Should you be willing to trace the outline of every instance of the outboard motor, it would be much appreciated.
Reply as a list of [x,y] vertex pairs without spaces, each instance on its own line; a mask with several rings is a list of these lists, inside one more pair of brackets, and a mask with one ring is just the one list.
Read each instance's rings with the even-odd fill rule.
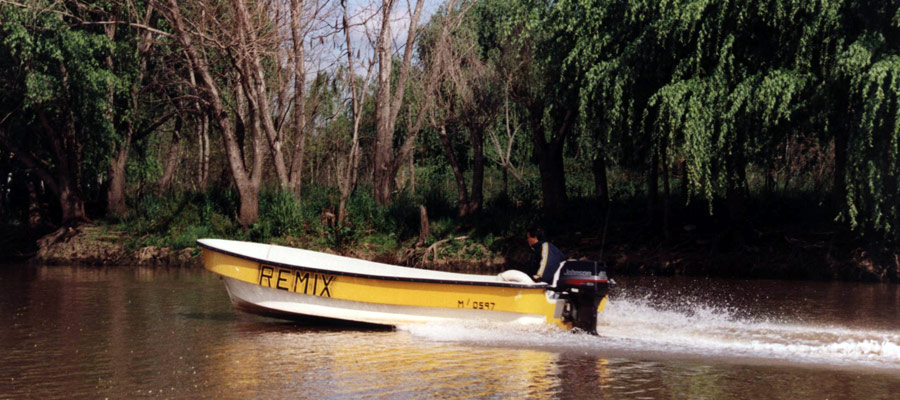
[[592,334],[597,334],[596,328],[598,307],[602,300],[608,293],[610,284],[605,263],[599,261],[579,260],[568,260],[557,271],[555,282],[555,289],[567,302],[566,307],[563,312],[564,321],[571,322],[573,326]]

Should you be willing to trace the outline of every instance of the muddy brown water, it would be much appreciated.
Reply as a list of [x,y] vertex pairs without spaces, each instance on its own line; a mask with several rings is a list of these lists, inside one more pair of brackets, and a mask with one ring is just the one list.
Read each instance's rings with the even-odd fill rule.
[[303,325],[241,314],[232,309],[221,280],[205,270],[128,267],[102,268],[31,266],[0,266],[0,398],[431,398],[802,399],[900,399],[900,285],[667,278],[624,277],[598,323],[601,336],[574,334],[549,328],[496,325],[479,323],[418,325],[381,330],[352,327]]

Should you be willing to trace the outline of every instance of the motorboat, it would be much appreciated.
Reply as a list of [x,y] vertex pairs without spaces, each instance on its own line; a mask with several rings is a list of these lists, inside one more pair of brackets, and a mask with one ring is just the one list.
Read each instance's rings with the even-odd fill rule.
[[516,274],[484,275],[457,273],[399,266],[325,253],[270,244],[218,239],[201,239],[196,241],[203,250],[203,267],[221,276],[233,305],[239,310],[249,313],[288,319],[330,320],[392,326],[435,321],[462,320],[481,320],[507,323],[548,324],[567,329],[576,328],[596,334],[597,313],[606,305],[609,283],[605,264],[593,261],[566,261],[558,270],[553,284],[534,282],[523,273],[517,278],[509,278]]

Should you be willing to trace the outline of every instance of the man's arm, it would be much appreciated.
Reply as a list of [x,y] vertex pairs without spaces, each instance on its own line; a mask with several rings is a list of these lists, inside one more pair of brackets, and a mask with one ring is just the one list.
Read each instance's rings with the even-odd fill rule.
[[536,274],[535,272],[534,278],[536,281],[540,280],[543,275],[547,265],[549,253],[549,242],[542,242],[540,249],[540,254]]

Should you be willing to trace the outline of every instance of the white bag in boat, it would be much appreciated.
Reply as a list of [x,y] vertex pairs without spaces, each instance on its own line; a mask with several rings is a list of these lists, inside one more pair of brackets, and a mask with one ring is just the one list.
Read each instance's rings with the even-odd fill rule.
[[507,270],[497,275],[501,280],[506,282],[527,283],[535,283],[526,273],[518,270]]

